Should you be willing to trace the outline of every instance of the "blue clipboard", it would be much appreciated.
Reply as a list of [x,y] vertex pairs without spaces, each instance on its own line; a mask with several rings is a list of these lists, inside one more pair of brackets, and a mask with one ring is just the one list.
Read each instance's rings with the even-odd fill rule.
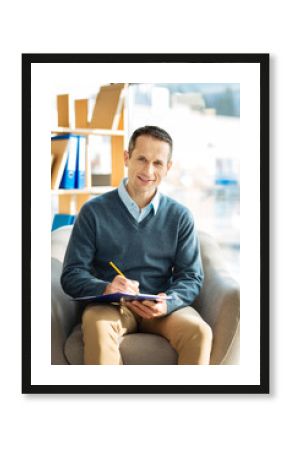
[[[138,300],[140,301],[149,300],[157,302],[158,296],[156,295],[143,294],[141,293],[137,295],[133,294],[121,293],[112,293],[114,294],[109,294],[93,296],[87,296],[72,298],[71,300],[75,301],[86,302],[111,303],[114,302],[119,303],[122,301],[129,301]],[[171,296],[166,296],[164,300],[168,300],[172,298]]]

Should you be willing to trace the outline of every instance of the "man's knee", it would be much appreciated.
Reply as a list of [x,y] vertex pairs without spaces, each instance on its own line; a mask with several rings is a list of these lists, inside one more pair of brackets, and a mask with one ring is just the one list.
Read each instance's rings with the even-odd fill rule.
[[204,320],[200,318],[200,320],[196,321],[195,319],[193,323],[188,323],[186,327],[184,328],[183,332],[185,336],[186,339],[192,339],[197,340],[204,343],[208,343],[211,344],[213,337],[212,329],[211,328]]
[[198,330],[200,337],[201,340],[206,342],[211,343],[213,338],[213,335],[211,327],[205,322],[205,321],[201,320],[198,326]]

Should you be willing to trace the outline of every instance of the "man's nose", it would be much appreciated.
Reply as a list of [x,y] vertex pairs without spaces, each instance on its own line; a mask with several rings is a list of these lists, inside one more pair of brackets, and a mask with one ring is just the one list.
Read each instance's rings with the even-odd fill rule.
[[153,175],[154,171],[154,167],[153,164],[149,163],[147,163],[145,168],[145,172],[148,176]]

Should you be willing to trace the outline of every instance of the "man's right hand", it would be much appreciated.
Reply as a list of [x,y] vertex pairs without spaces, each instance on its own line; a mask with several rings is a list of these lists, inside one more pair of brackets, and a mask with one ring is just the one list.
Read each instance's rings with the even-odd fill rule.
[[134,280],[127,279],[120,275],[118,275],[113,279],[112,283],[108,284],[104,292],[104,294],[111,294],[119,292],[123,292],[131,294],[138,294],[139,292],[139,282]]

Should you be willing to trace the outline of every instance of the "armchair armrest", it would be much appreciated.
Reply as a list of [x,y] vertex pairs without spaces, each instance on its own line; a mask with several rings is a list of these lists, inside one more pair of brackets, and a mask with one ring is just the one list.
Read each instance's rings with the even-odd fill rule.
[[210,363],[214,365],[219,364],[238,364],[239,344],[240,299],[240,291],[238,283],[232,278],[225,267],[223,257],[220,249],[213,239],[202,233],[201,240],[201,250],[205,276],[204,284],[199,297],[194,304],[205,321],[211,326],[213,333],[213,344]]
[[80,306],[69,300],[69,297],[63,291],[61,287],[60,280],[62,269],[62,263],[58,260],[52,257],[51,262],[51,364],[55,364],[60,365],[68,363],[64,355],[64,346],[66,339],[79,318],[80,314]]

